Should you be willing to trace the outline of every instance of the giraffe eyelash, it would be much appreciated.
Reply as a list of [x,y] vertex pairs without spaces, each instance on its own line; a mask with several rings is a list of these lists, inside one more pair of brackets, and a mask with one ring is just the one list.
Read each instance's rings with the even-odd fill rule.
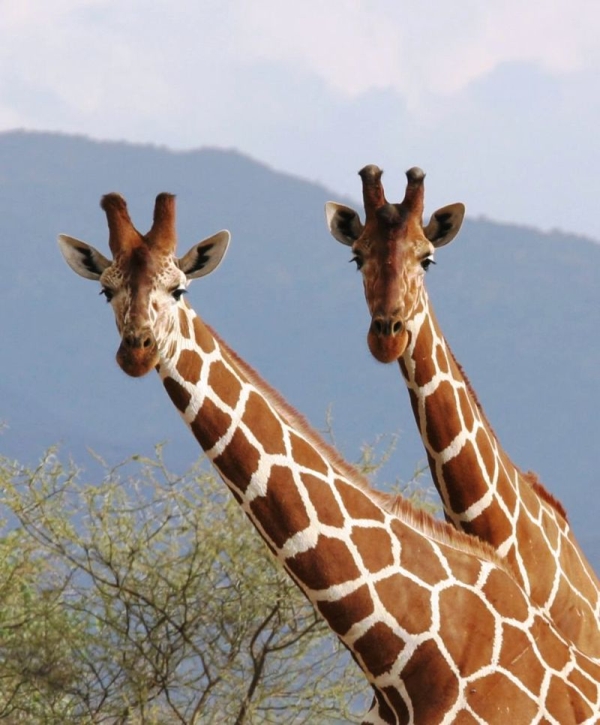
[[171,291],[171,293],[172,297],[176,300],[174,301],[179,301],[184,294],[187,294],[187,290],[182,287],[178,287]]
[[428,255],[420,261],[421,266],[425,272],[427,272],[431,265],[436,264],[435,259],[434,261],[433,255]]
[[354,262],[356,265],[357,270],[361,270],[361,269],[363,265],[363,261],[362,257],[358,254],[355,254],[349,261],[350,263]]

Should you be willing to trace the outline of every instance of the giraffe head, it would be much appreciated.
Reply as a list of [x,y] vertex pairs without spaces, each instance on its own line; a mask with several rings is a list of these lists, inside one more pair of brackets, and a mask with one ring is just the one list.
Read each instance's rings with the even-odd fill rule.
[[464,216],[465,206],[459,203],[446,206],[435,212],[426,227],[422,222],[424,198],[424,172],[418,168],[412,168],[406,173],[408,181],[403,201],[397,205],[387,202],[381,181],[382,171],[377,166],[368,165],[359,172],[362,180],[366,223],[361,222],[357,212],[346,206],[332,202],[326,203],[326,215],[331,234],[340,242],[352,248],[353,260],[362,273],[365,295],[371,318],[367,341],[372,354],[379,362],[388,363],[400,358],[408,343],[408,324],[417,310],[426,270],[432,263],[435,249],[449,243],[459,231]]
[[225,254],[230,238],[229,231],[222,231],[196,244],[182,257],[176,258],[175,196],[163,192],[156,197],[153,224],[149,232],[143,235],[135,228],[128,214],[126,202],[119,194],[111,193],[102,197],[101,206],[106,213],[109,230],[109,245],[113,260],[108,259],[87,243],[66,235],[60,235],[58,239],[60,249],[70,267],[82,277],[100,281],[101,292],[112,306],[121,340],[116,359],[123,371],[133,377],[141,377],[158,365],[161,342],[179,329],[180,321],[179,311],[187,304],[183,298],[190,280],[206,275],[217,267]]

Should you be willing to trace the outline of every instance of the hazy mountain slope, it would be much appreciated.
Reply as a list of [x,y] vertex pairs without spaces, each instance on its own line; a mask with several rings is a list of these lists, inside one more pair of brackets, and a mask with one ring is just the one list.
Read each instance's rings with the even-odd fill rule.
[[[90,446],[112,460],[151,448],[156,441],[170,440],[168,459],[183,469],[199,452],[154,376],[133,382],[113,363],[118,341],[111,311],[97,294],[98,286],[75,277],[60,258],[55,237],[63,231],[107,249],[106,220],[98,204],[101,195],[114,189],[126,195],[135,224],[144,232],[151,224],[154,196],[162,190],[177,193],[180,251],[220,228],[230,228],[233,238],[226,260],[215,274],[192,285],[189,298],[197,311],[319,428],[324,424],[326,408],[332,404],[336,439],[345,456],[356,459],[360,443],[386,432],[401,432],[399,449],[378,479],[409,478],[416,462],[425,458],[396,365],[382,367],[371,360],[364,343],[368,321],[359,274],[347,262],[350,253],[329,236],[324,221],[323,202],[338,195],[313,184],[278,173],[237,153],[210,149],[186,153],[51,134],[0,133],[0,245],[5,273],[0,295],[2,354],[0,417],[11,426],[0,438],[0,450],[10,456],[32,459],[46,446],[59,441],[82,462],[84,446]],[[547,485],[566,504],[576,531],[600,569],[598,480],[597,411],[600,404],[600,346],[598,342],[600,299],[600,246],[589,240],[470,219],[456,241],[439,252],[427,282],[437,313],[453,349],[471,379],[502,442],[519,466],[536,470]],[[446,201],[457,201],[449,188]]]

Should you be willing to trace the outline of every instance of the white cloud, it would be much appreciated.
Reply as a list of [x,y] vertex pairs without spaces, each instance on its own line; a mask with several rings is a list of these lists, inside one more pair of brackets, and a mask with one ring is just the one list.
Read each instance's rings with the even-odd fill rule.
[[597,39],[600,26],[600,7],[589,0],[541,0],[525,3],[520,0],[505,0],[501,3],[482,3],[478,0],[464,0],[452,3],[436,0],[414,3],[400,3],[395,0],[368,2],[364,0],[343,0],[334,4],[313,0],[294,5],[276,0],[260,0],[256,2],[236,4],[235,29],[240,51],[249,58],[278,62],[309,69],[340,92],[355,96],[373,88],[391,88],[406,97],[411,107],[424,95],[456,92],[504,62],[519,61],[533,62],[554,72],[563,73],[582,69],[597,59]]
[[[356,170],[366,163],[378,163],[401,185],[404,168],[416,164],[426,167],[430,188],[455,189],[438,201],[468,196],[469,209],[508,220],[566,227],[595,234],[594,222],[586,212],[597,197],[600,154],[597,138],[600,89],[600,60],[596,40],[600,32],[600,7],[591,0],[505,0],[501,3],[483,3],[479,0],[403,2],[396,0],[339,0],[335,4],[306,0],[300,4],[277,0],[180,0],[176,3],[165,0],[25,0],[6,4],[0,17],[0,128],[21,127],[64,131],[186,148],[208,145],[232,146],[284,170],[324,182],[343,193],[358,196]],[[515,174],[527,163],[529,185],[538,191],[533,205],[515,191]],[[557,201],[560,182],[550,183],[553,178],[569,179],[568,204]]]

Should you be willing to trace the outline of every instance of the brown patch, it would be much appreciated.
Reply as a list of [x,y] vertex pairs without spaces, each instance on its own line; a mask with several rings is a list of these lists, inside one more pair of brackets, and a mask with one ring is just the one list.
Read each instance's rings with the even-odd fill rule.
[[252,432],[265,452],[272,455],[279,454],[286,454],[286,449],[284,443],[282,426],[280,421],[266,401],[257,393],[253,391],[249,394],[242,420]]
[[[419,634],[426,631],[430,628],[432,620],[430,593],[426,588],[418,584],[414,580],[397,573],[377,583],[375,588],[383,606],[405,630],[412,634]],[[409,617],[411,613],[417,613],[417,617]]]
[[342,502],[350,518],[354,520],[364,519],[382,522],[386,519],[381,510],[364,492],[341,479],[336,479],[335,485],[342,499]]
[[453,386],[447,381],[442,381],[435,391],[428,395],[425,401],[426,433],[427,439],[435,452],[439,453],[448,447],[461,431],[463,428],[456,412],[456,405]]
[[298,465],[310,470],[326,475],[328,471],[327,465],[323,457],[312,445],[292,431],[290,434],[290,438],[292,450],[292,457]]
[[191,338],[191,333],[189,324],[188,320],[188,316],[185,310],[179,307],[179,329],[180,333],[184,338],[189,339]]
[[169,396],[173,403],[180,412],[184,413],[188,406],[191,399],[191,396],[182,385],[170,377],[163,378],[163,384]]
[[549,510],[545,508],[542,510],[541,521],[541,525],[549,542],[549,546],[553,551],[557,551],[560,545],[559,542],[560,541],[562,532],[557,523],[554,517],[550,515]]
[[408,707],[404,700],[400,691],[394,687],[385,687],[383,691],[393,710],[393,715],[395,716],[395,720],[391,720],[393,716],[387,718],[384,722],[390,722],[394,721],[400,723],[406,723],[410,722],[410,716]]
[[479,500],[487,493],[488,487],[485,483],[481,474],[478,474],[479,464],[473,443],[469,439],[457,455],[441,465],[441,474],[447,487],[449,502],[449,507],[453,512],[458,514],[462,513]]
[[525,622],[529,614],[529,607],[524,595],[519,588],[507,584],[507,573],[501,570],[495,569],[490,572],[482,589],[482,593],[485,598],[499,615],[504,618],[519,622]]
[[215,360],[211,365],[208,377],[208,385],[221,399],[227,405],[231,408],[235,408],[240,396],[242,387],[239,380],[225,365],[221,360]]
[[[592,660],[587,657],[577,657],[577,663],[580,669],[589,676],[591,682],[595,685],[600,681],[600,663]],[[592,692],[596,692],[595,688]],[[595,695],[594,697],[590,699],[595,699]]]
[[191,426],[192,432],[204,450],[210,450],[225,434],[231,425],[232,419],[230,415],[219,408],[214,402],[206,397]]
[[458,684],[456,678],[444,656],[440,651],[436,643],[432,640],[428,640],[420,644],[402,671],[402,679],[414,708],[414,721],[422,723],[434,723],[440,721],[440,713],[446,712],[455,702],[458,696]]
[[446,374],[449,372],[450,368],[447,356],[446,357],[445,351],[442,345],[437,344],[435,349],[435,353],[436,363],[439,370],[442,374]]
[[570,658],[570,654],[567,648],[557,635],[551,628],[547,620],[543,619],[539,616],[536,616],[532,629],[532,633],[536,641],[541,656],[544,662],[555,671],[561,671],[568,662]]
[[528,637],[519,629],[505,622],[502,629],[502,643],[498,665],[510,672],[531,692],[536,696],[540,694],[542,684],[546,671],[536,654]]
[[359,587],[358,589],[336,601],[324,601],[318,602],[318,608],[334,632],[340,636],[344,636],[352,626],[370,616],[374,611],[374,606],[368,586],[366,584]]
[[197,344],[204,353],[211,353],[216,348],[215,341],[207,327],[202,322],[198,315],[193,317],[194,336]]
[[471,521],[467,521],[461,522],[461,529],[468,534],[474,534],[483,540],[489,542],[496,548],[505,541],[511,535],[513,528],[512,524],[496,499],[492,499],[490,503],[484,511],[477,517]]
[[539,713],[538,706],[534,701],[505,675],[499,672],[495,672],[474,680],[466,692],[468,702],[473,710],[484,722],[493,723],[530,723],[536,721],[536,717]]
[[176,366],[179,373],[185,380],[195,385],[199,381],[202,364],[201,358],[194,350],[183,349],[180,354]]
[[308,473],[302,473],[301,478],[311,501],[316,511],[321,524],[340,528],[344,526],[345,518],[329,485],[320,479]]
[[517,519],[517,539],[520,543],[519,552],[523,560],[523,565],[531,584],[531,599],[542,607],[551,595],[558,566],[557,558],[546,542],[546,538],[551,541],[551,546],[556,549],[556,539],[558,535],[554,521],[548,522],[543,535],[538,526],[530,521],[527,516],[523,515]]
[[507,470],[512,472],[513,467],[510,461],[504,459],[500,453],[493,447],[492,443],[491,432],[485,428],[479,428],[475,437],[475,444],[482,460],[484,464],[485,470],[489,479],[494,481],[494,477],[498,477],[498,490],[504,501],[511,511],[513,511],[516,503],[516,498],[517,494],[512,483],[507,477]]
[[362,660],[367,671],[376,677],[380,676],[391,669],[405,646],[405,642],[395,634],[391,628],[383,622],[376,622],[367,632],[355,641],[353,648],[356,653]]
[[[546,700],[546,708],[550,716],[560,723],[573,722],[579,723],[588,722],[593,714],[592,710],[580,694],[566,684],[563,678],[554,675],[551,679]],[[591,688],[587,695],[592,695],[592,701],[596,701],[597,697],[596,692],[596,688]]]
[[[554,623],[565,637],[576,644],[580,650],[593,657],[598,657],[599,653],[598,634],[598,624],[596,618],[591,615],[590,610],[583,601],[589,601],[592,610],[596,610],[598,605],[598,591],[594,585],[595,577],[592,571],[587,571],[576,553],[573,547],[564,542],[561,551],[561,563],[563,572],[568,572],[568,581],[565,575],[561,576],[557,593],[553,600],[551,610],[551,617]],[[581,593],[581,598],[574,594],[573,589]]]
[[580,692],[583,693],[587,698],[593,702],[596,700],[596,690],[599,679],[598,673],[596,672],[595,676],[591,679],[585,676],[576,669],[574,669],[566,675],[567,681]]
[[390,524],[392,529],[402,544],[401,557],[401,564],[407,568],[412,574],[426,584],[432,585],[447,578],[446,572],[432,548],[431,544],[423,533],[419,532],[397,520],[393,519]]
[[338,539],[320,535],[318,539],[316,545],[312,548],[287,559],[286,564],[296,577],[312,590],[321,590],[356,579],[360,573],[356,564],[345,543]]
[[[450,656],[464,678],[475,673],[481,668],[492,663],[493,655],[493,647],[494,617],[478,595],[465,587],[455,586],[440,592],[439,598],[440,620],[440,635]],[[460,613],[461,626],[456,626],[457,613]]]
[[467,431],[472,432],[475,421],[475,417],[471,402],[465,388],[460,387],[457,389],[458,401],[458,405],[462,414],[464,425]]
[[253,473],[257,470],[260,459],[260,453],[247,439],[239,427],[235,432],[230,442],[222,453],[214,459],[213,463],[228,480],[242,492],[246,491]]
[[415,382],[417,386],[422,387],[431,381],[436,375],[438,371],[434,360],[432,356],[434,340],[430,324],[426,321],[420,328],[413,353],[413,357],[415,364]]
[[368,527],[354,526],[352,529],[351,538],[356,547],[364,565],[370,572],[374,573],[394,563],[391,548],[391,540],[389,534],[384,529],[372,527]]
[[270,473],[266,494],[253,500],[250,506],[251,511],[277,548],[281,549],[291,536],[309,527],[311,522],[290,470],[283,466],[273,466]]

